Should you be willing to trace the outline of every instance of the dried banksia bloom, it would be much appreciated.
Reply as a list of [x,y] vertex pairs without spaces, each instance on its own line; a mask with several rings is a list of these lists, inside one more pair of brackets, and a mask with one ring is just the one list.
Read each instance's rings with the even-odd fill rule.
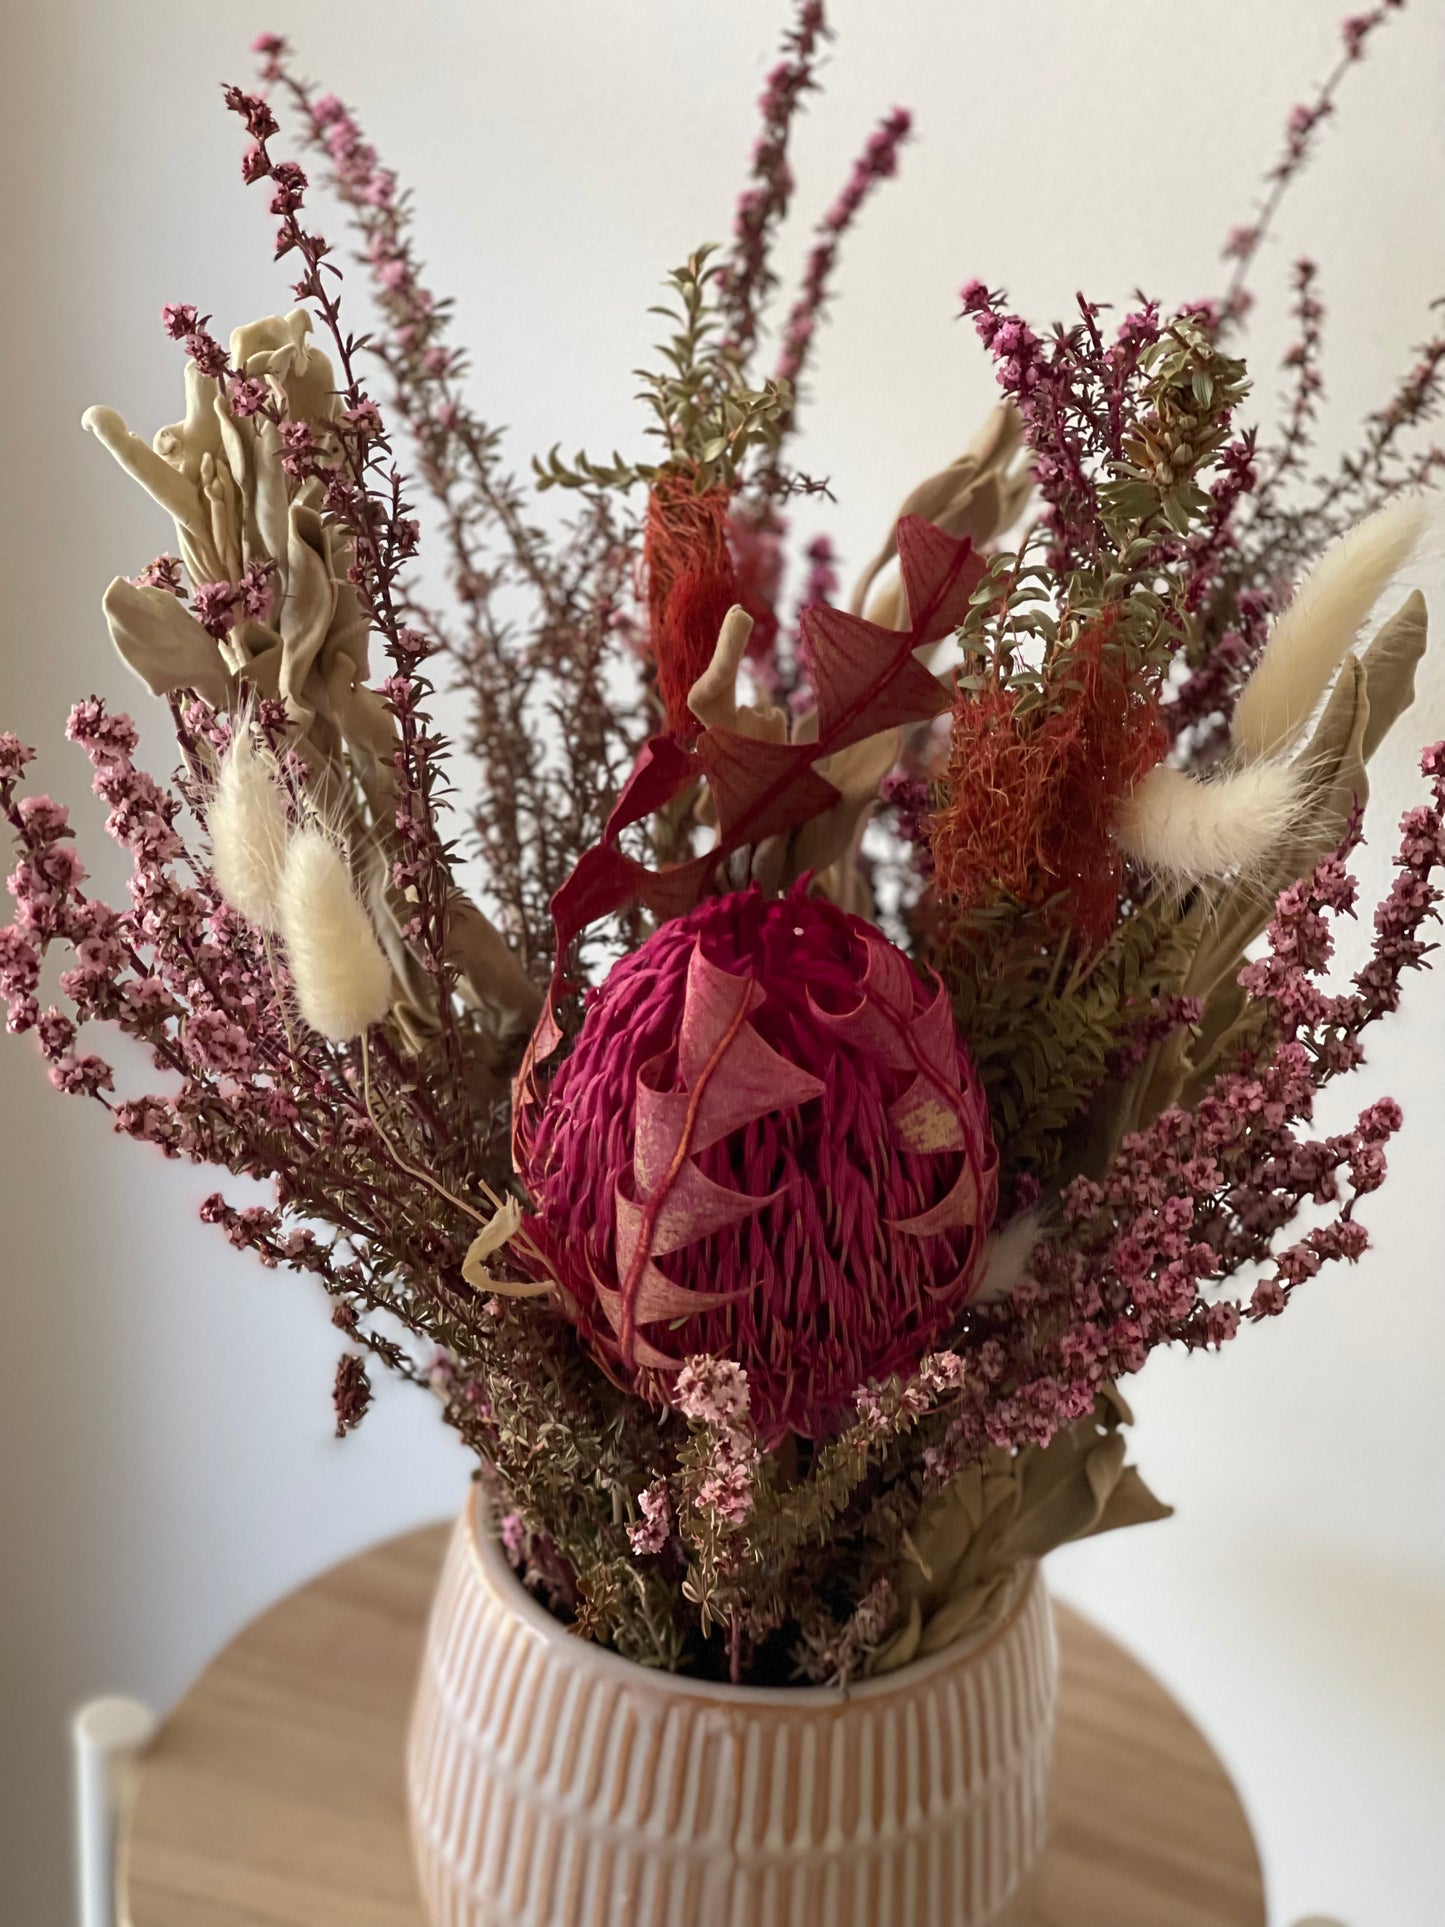
[[1154,691],[1144,678],[1131,674],[1117,645],[1118,613],[1107,609],[1083,631],[1046,686],[1047,701],[1025,706],[1017,690],[993,680],[977,691],[961,684],[957,692],[941,799],[929,822],[937,889],[950,909],[966,914],[1004,899],[1042,910],[1086,942],[1106,941],[1116,924],[1123,860],[1114,829],[1122,802],[1159,762],[1167,746]]
[[747,1373],[753,1419],[763,1440],[827,1434],[849,1415],[859,1385],[913,1368],[950,1328],[970,1296],[981,1251],[997,1206],[997,1159],[981,1090],[941,989],[932,992],[905,956],[872,925],[798,889],[775,901],[754,889],[715,899],[662,925],[640,949],[619,962],[589,1004],[581,1031],[521,1149],[520,1171],[536,1207],[528,1224],[593,1354],[616,1379],[660,1403],[671,1397],[672,1373],[693,1354],[728,1357]]
[[257,751],[249,729],[239,726],[220,766],[216,786],[209,803],[208,820],[212,841],[213,870],[218,888],[227,903],[256,926],[271,933],[279,928],[279,898],[290,830],[285,796],[271,769]]
[[280,926],[302,1017],[313,1029],[336,1042],[349,1041],[386,1017],[392,998],[392,972],[365,909],[355,893],[345,856],[336,843],[320,830],[303,829],[292,839],[282,874],[278,904]]
[[1261,870],[1299,819],[1304,778],[1296,766],[1261,761],[1203,782],[1170,765],[1158,764],[1124,801],[1116,824],[1121,847],[1156,873],[1182,885],[1228,875],[1252,876]]
[[1277,755],[1296,741],[1384,588],[1416,549],[1429,517],[1425,501],[1415,497],[1395,501],[1329,546],[1274,625],[1268,642],[1234,709],[1230,733],[1237,750],[1254,760]]
[[711,662],[720,626],[739,594],[728,542],[729,490],[721,484],[701,489],[686,468],[659,473],[649,492],[644,539],[651,645],[667,727],[690,741],[700,726],[688,707],[688,693]]

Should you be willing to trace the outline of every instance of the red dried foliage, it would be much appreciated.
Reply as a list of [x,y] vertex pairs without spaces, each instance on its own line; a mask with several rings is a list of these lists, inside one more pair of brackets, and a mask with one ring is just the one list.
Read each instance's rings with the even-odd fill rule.
[[[656,735],[644,746],[597,845],[586,853],[553,900],[559,986],[569,947],[591,923],[639,902],[660,918],[681,914],[695,905],[728,855],[769,836],[787,834],[837,802],[837,792],[814,767],[827,756],[889,728],[932,719],[948,707],[950,690],[916,660],[914,650],[951,632],[962,622],[985,567],[967,538],[955,539],[919,516],[906,516],[898,524],[898,549],[912,626],[895,632],[822,604],[803,611],[802,630],[815,684],[818,724],[815,739],[801,743],[766,742],[722,727],[703,729],[690,747],[672,735]],[[656,872],[622,852],[619,837],[700,779],[707,779],[717,811],[720,836],[713,850]],[[540,1051],[544,1056],[557,1039],[553,1034]]]
[[680,468],[660,475],[649,491],[644,542],[651,643],[658,688],[670,732],[689,743],[702,728],[688,707],[688,693],[711,661],[721,624],[739,594],[728,542],[730,491],[721,485],[698,491],[692,474]]
[[1162,757],[1167,746],[1156,694],[1131,677],[1117,647],[1111,645],[1118,617],[1108,612],[1079,637],[1060,680],[1062,700],[1019,714],[1019,693],[1000,687],[960,691],[955,702],[945,802],[932,818],[931,841],[939,894],[960,911],[976,910],[1004,897],[1032,907],[1051,905],[1060,924],[1087,942],[1102,941],[1116,925],[1122,863],[1110,829],[1120,801]]

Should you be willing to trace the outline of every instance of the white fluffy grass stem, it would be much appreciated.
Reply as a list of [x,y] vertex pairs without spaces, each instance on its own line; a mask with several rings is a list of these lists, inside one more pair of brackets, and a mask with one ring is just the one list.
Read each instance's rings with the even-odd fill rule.
[[386,1016],[392,1001],[393,973],[369,918],[354,889],[345,856],[333,839],[317,829],[300,830],[291,840],[280,882],[277,912],[301,1014],[310,1027],[335,1042],[349,1041]]
[[1159,876],[1184,884],[1232,874],[1252,875],[1262,867],[1297,820],[1301,801],[1301,780],[1292,766],[1260,761],[1204,782],[1166,765],[1158,765],[1136,787],[1123,804],[1115,827],[1122,847]]
[[[361,1038],[363,1099],[369,1118],[394,1165],[488,1230],[492,1223],[428,1173],[405,1158],[378,1115],[372,1099],[368,1031],[388,1014],[392,999],[392,971],[369,918],[354,889],[345,856],[336,842],[321,830],[299,830],[289,845],[279,891],[279,918],[301,1014],[312,1028],[337,1043]],[[497,1212],[504,1209],[504,1202],[483,1181],[479,1187]],[[544,1263],[533,1242],[519,1232],[517,1242]]]
[[245,719],[239,719],[230,745],[220,765],[215,786],[208,803],[208,823],[212,844],[213,873],[221,896],[228,905],[265,933],[278,930],[280,889],[291,831],[285,796],[270,767],[257,750]]
[[1010,1295],[1026,1276],[1031,1255],[1045,1235],[1045,1213],[1038,1207],[1032,1207],[1017,1216],[990,1237],[984,1249],[982,1269],[970,1301],[974,1304],[996,1303]]
[[1246,758],[1261,759],[1277,755],[1297,739],[1385,587],[1414,551],[1426,526],[1428,510],[1424,500],[1411,496],[1388,505],[1331,544],[1300,585],[1292,601],[1276,620],[1265,648],[1236,705],[1230,729],[1235,746]]

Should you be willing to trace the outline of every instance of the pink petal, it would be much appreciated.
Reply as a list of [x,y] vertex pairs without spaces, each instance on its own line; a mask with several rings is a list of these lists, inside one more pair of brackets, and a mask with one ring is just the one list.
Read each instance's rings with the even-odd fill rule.
[[757,1008],[764,1001],[764,992],[752,977],[741,977],[725,971],[708,960],[698,944],[694,946],[689,963],[678,1045],[678,1060],[682,1082],[691,1090],[709,1066],[717,1050],[738,1018]]
[[819,1007],[809,992],[809,1002],[818,1019],[862,1054],[871,1055],[893,1069],[908,1069],[920,1063],[920,1053],[910,1040],[914,999],[914,979],[904,956],[885,943],[869,943],[866,968],[860,989],[860,1002],[851,1010],[836,1014]]
[[986,565],[967,537],[955,538],[922,517],[911,515],[900,518],[897,530],[897,546],[916,646],[943,638],[959,626],[968,613],[970,597],[986,573]]
[[[759,1197],[739,1192],[707,1178],[689,1157],[662,1196],[652,1228],[650,1255],[664,1255],[749,1217],[774,1200],[776,1192]],[[647,1214],[648,1201],[629,1200],[619,1189],[615,1193],[617,1269],[624,1276],[632,1265]]]
[[[741,1291],[722,1293],[689,1290],[668,1279],[656,1265],[649,1262],[644,1268],[636,1292],[633,1309],[635,1326],[689,1318],[710,1310],[747,1294]],[[623,1313],[623,1293],[599,1286],[598,1299],[613,1331],[620,1333]],[[628,1362],[643,1363],[638,1340],[638,1348],[632,1354]]]
[[954,1076],[958,1049],[958,1032],[947,992],[940,983],[935,999],[913,1020],[912,1035],[926,1062],[945,1068]]
[[891,1229],[911,1236],[926,1237],[979,1222],[980,1194],[978,1180],[971,1162],[965,1162],[954,1185],[945,1198],[922,1214],[906,1219],[888,1221]]
[[720,850],[736,848],[740,841],[755,843],[773,834],[783,834],[835,805],[840,793],[811,767],[820,754],[815,746],[780,744],[717,727],[706,730],[697,743],[697,757],[707,775],[718,817]]

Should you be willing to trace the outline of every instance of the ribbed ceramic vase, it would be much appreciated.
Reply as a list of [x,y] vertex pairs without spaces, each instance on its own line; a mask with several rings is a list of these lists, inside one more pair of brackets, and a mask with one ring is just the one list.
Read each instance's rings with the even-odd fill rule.
[[570,1635],[517,1583],[475,1503],[465,1508],[452,1539],[432,1612],[408,1743],[407,1777],[415,1857],[426,1908],[434,1927],[987,1927],[1013,1919],[1042,1854],[1046,1829],[1056,1685],[1056,1648],[1046,1591],[1036,1570],[994,1631],[843,1694],[827,1689],[751,1689],[681,1679],[642,1668]]

